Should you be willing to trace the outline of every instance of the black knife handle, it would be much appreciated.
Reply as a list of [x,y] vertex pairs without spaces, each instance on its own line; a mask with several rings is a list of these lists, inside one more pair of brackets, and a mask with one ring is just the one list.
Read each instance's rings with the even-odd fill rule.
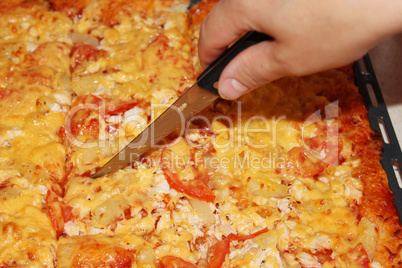
[[244,35],[236,42],[231,46],[220,56],[210,65],[198,76],[197,81],[198,86],[213,93],[218,95],[218,92],[214,85],[218,80],[223,70],[231,60],[237,56],[241,52],[247,48],[260,42],[265,41],[273,40],[273,38],[265,34],[253,31],[249,31]]

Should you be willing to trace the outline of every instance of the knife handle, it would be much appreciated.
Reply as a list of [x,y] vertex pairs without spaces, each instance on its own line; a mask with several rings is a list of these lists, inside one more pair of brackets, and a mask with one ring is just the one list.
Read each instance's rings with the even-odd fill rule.
[[273,40],[273,38],[265,34],[253,31],[250,31],[245,34],[236,42],[231,46],[220,56],[210,65],[198,76],[197,81],[198,86],[215,94],[219,95],[217,88],[214,87],[214,84],[219,81],[220,76],[223,70],[231,60],[237,56],[241,52],[247,48],[263,41],[268,41]]

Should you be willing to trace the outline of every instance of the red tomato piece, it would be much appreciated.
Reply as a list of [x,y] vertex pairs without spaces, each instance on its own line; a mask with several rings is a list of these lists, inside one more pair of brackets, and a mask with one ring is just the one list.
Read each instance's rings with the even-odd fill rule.
[[108,105],[106,112],[107,115],[117,115],[125,112],[133,108],[139,104],[139,101],[134,101],[132,102],[121,102],[116,105]]
[[62,213],[64,221],[65,222],[67,222],[74,219],[75,218],[72,211],[74,209],[70,206],[64,206],[66,205],[62,206]]
[[76,137],[76,136],[81,135],[90,135],[94,137],[95,138],[97,138],[99,134],[99,120],[96,118],[89,118],[92,113],[94,113],[95,112],[89,109],[83,109],[81,110],[80,110],[74,114],[71,120],[71,134]]
[[214,246],[213,256],[207,266],[207,268],[218,268],[222,267],[226,257],[226,255],[230,254],[230,242],[231,240],[242,241],[249,239],[255,238],[257,236],[268,231],[267,227],[263,229],[252,234],[245,236],[240,236],[233,234],[229,234],[226,238],[222,240],[217,242]]
[[[339,162],[339,154],[341,150],[342,144],[338,137],[338,124],[327,124],[323,126],[319,126],[315,137],[305,139],[305,146],[304,148],[307,153],[312,153],[322,162],[329,165],[337,165]],[[322,157],[320,152],[325,153]]]
[[98,59],[103,57],[107,57],[107,52],[103,50],[100,50],[91,45],[81,43],[74,46],[71,51],[70,58],[71,56],[71,61],[70,68],[72,72],[80,65],[84,62],[97,61]]
[[79,176],[86,177],[91,177],[92,173],[92,171],[90,170],[88,170],[86,171]]
[[244,236],[240,236],[233,234],[229,234],[228,238],[231,240],[242,241],[249,240],[247,239],[252,239],[259,235],[263,233],[268,232],[268,228],[266,227],[261,230],[249,235]]
[[80,135],[90,135],[97,139],[99,132],[99,106],[102,101],[108,100],[108,98],[103,98],[93,95],[84,95],[76,98],[73,104],[73,107],[76,107],[74,112],[69,115],[70,119],[70,125],[66,125],[65,129],[66,133],[68,133],[76,137]]
[[283,167],[281,171],[286,174],[305,177],[312,177],[322,172],[329,165],[317,159],[315,162],[307,156],[308,153],[303,148],[299,147],[293,147],[287,154],[286,160]]
[[165,157],[167,149],[165,148],[161,154],[162,162],[162,170],[166,179],[170,186],[176,190],[176,191],[184,193],[192,197],[205,201],[212,202],[215,200],[215,196],[213,192],[204,182],[206,178],[198,179],[196,178],[192,180],[185,182],[181,180],[175,169],[167,164],[168,158]]
[[218,268],[222,267],[226,257],[226,255],[230,254],[230,240],[229,236],[225,239],[217,242],[214,246],[213,256],[207,266],[207,268]]

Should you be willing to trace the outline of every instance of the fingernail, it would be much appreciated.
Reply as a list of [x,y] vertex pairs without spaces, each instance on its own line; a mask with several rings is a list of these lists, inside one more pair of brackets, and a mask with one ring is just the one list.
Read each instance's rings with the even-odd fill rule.
[[248,87],[247,87],[235,79],[227,79],[221,84],[223,85],[219,85],[219,91],[222,98],[230,100],[235,99],[241,96],[248,91]]

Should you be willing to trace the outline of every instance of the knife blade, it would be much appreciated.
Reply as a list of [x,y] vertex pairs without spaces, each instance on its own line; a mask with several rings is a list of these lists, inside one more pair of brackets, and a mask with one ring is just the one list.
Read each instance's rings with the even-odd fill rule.
[[269,36],[258,32],[252,31],[245,34],[236,42],[231,46],[206,69],[199,76],[196,83],[181,96],[144,130],[92,176],[95,179],[116,171],[128,165],[150,149],[179,126],[184,125],[185,121],[201,111],[217,99],[219,96],[216,84],[223,70],[230,61],[242,51],[247,48],[260,42],[274,40]]

